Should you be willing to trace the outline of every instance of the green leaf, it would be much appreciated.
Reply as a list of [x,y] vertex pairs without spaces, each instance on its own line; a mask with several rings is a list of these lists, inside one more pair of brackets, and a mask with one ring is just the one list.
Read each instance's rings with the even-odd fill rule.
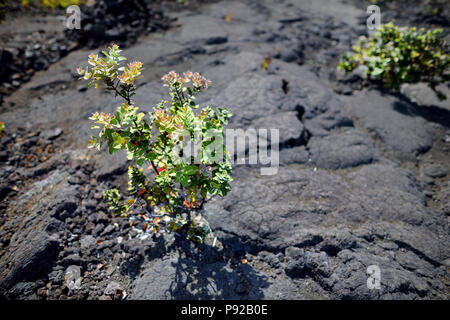
[[184,168],[184,174],[190,176],[194,174],[198,171],[198,167],[193,165],[189,166],[188,166]]
[[206,188],[202,188],[200,192],[201,196],[205,199],[207,196],[208,190]]
[[145,157],[147,160],[152,161],[156,159],[157,158],[157,154],[153,152],[149,152]]
[[138,166],[142,166],[143,162],[144,164],[145,158],[141,158],[136,161],[136,162]]

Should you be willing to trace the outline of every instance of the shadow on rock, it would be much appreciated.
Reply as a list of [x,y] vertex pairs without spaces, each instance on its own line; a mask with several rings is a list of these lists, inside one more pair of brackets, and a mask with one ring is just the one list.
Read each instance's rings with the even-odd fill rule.
[[133,293],[130,295],[130,299],[176,299],[180,300],[192,299],[264,299],[263,289],[270,286],[266,276],[259,273],[250,266],[226,257],[224,250],[207,245],[200,246],[192,244],[180,245],[174,242],[167,250],[167,255],[161,259],[150,262],[146,269],[141,273],[141,277],[135,281]]
[[450,128],[450,111],[440,107],[431,105],[429,106],[422,106],[415,103],[406,98],[399,93],[397,96],[401,101],[394,102],[394,110],[402,114],[414,117],[419,116],[430,122],[436,123],[446,128]]

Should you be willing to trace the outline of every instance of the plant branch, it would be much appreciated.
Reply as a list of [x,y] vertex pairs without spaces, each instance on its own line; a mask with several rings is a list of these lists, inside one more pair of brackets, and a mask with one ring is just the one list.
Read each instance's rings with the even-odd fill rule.
[[119,91],[114,83],[115,82],[107,82],[108,87],[109,87],[115,91],[117,97],[118,94],[120,96],[127,101],[127,103],[131,105],[132,103],[130,98],[129,95],[127,96],[122,95],[120,91]]

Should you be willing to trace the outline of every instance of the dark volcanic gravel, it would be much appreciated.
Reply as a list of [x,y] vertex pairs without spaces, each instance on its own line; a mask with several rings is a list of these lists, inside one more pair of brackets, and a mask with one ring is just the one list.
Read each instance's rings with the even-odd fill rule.
[[[65,14],[64,9],[46,10],[33,7],[27,9],[22,7],[16,2],[9,4],[11,13],[2,24],[3,29],[0,33],[0,104],[4,96],[12,93],[24,83],[29,81],[35,72],[48,69],[53,64],[71,52],[82,47],[97,48],[113,42],[118,44],[122,47],[126,47],[136,42],[139,36],[160,30],[167,30],[171,22],[160,8],[160,4],[154,1],[136,0],[121,0],[117,1],[101,0],[90,6],[80,5],[81,19],[81,29],[67,29],[64,24]],[[18,29],[17,24],[21,25]]]
[[[77,47],[58,57],[51,67],[31,76],[28,82],[4,98],[0,111],[6,130],[0,142],[0,298],[12,299],[448,299],[450,257],[448,223],[450,212],[450,106],[448,102],[439,102],[423,84],[403,88],[404,95],[394,94],[366,84],[356,76],[340,81],[335,69],[340,54],[349,49],[358,36],[365,34],[365,6],[350,1],[300,0],[273,1],[248,0],[244,1],[221,1],[160,14],[169,20],[178,19],[168,31],[146,15],[126,13],[118,34],[135,23],[144,34],[130,41],[123,55],[144,62],[145,71],[134,100],[145,111],[149,111],[166,94],[159,77],[170,70],[202,72],[214,85],[198,99],[199,103],[229,107],[233,114],[230,128],[280,128],[280,166],[276,175],[260,176],[260,166],[235,166],[233,190],[225,199],[215,199],[207,204],[203,213],[215,232],[203,246],[178,247],[172,234],[154,235],[146,225],[146,216],[114,217],[108,212],[101,195],[104,189],[116,185],[126,188],[127,159],[124,154],[110,155],[86,149],[91,132],[88,117],[94,111],[112,112],[120,101],[100,90],[86,90],[74,77],[76,67],[86,62],[90,50],[78,46],[78,42],[95,46],[89,38],[71,38]],[[377,265],[381,272],[381,290],[367,288],[367,267]],[[98,45],[107,43],[113,11],[108,11]],[[86,11],[94,26],[101,17],[94,8]]]

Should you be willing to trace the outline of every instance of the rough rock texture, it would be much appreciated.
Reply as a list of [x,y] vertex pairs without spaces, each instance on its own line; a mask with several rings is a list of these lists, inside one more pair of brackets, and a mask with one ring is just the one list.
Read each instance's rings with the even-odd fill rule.
[[[446,271],[439,266],[448,254],[445,244],[440,238],[446,234],[438,214],[426,210],[423,199],[417,191],[417,182],[410,172],[397,168],[390,164],[368,166],[348,174],[345,178],[319,170],[299,170],[295,167],[281,169],[278,175],[269,178],[255,177],[240,177],[234,184],[235,193],[225,199],[208,205],[206,210],[207,218],[225,245],[246,252],[257,252],[261,250],[272,252],[283,252],[289,258],[285,268],[286,274],[294,279],[312,278],[326,291],[338,298],[409,298],[416,295],[440,297],[441,284],[433,278],[444,276]],[[370,291],[366,285],[366,268],[373,264],[378,265],[386,276],[381,291]],[[394,181],[387,190],[386,183],[389,178]],[[290,248],[299,249],[293,257]]]
[[271,298],[276,299],[302,299],[307,298],[312,299],[324,298],[328,297],[326,292],[310,283],[295,283],[287,279],[272,278],[267,272],[256,270],[247,264],[231,264],[224,261],[204,260],[198,256],[187,258],[175,254],[165,259],[156,261],[148,265],[147,270],[141,277],[136,280],[134,288],[130,298],[138,300],[149,299],[263,299]]
[[[214,85],[196,99],[201,105],[228,106],[233,113],[229,128],[280,128],[279,155],[280,167],[276,175],[261,176],[258,166],[234,165],[233,191],[223,199],[214,199],[205,206],[204,215],[215,232],[203,246],[178,247],[172,234],[153,235],[144,217],[111,217],[102,198],[102,190],[119,184],[125,189],[127,162],[124,154],[110,155],[85,150],[91,124],[86,118],[94,111],[112,112],[121,101],[101,90],[85,90],[73,77],[76,65],[85,63],[89,51],[74,51],[6,98],[0,117],[8,130],[0,144],[0,297],[35,299],[409,299],[448,299],[450,254],[448,226],[450,186],[448,112],[445,106],[425,107],[376,89],[354,92],[352,85],[335,82],[334,68],[340,53],[350,48],[351,41],[365,32],[365,11],[344,1],[306,0],[281,2],[248,0],[244,1],[220,1],[175,14],[179,27],[144,37],[123,53],[144,63],[144,80],[140,81],[135,102],[147,112],[165,95],[160,76],[170,70],[202,72]],[[368,266],[380,268],[381,286],[380,290],[368,288]],[[47,145],[58,147],[59,152],[50,159]],[[331,88],[344,86],[346,96],[340,95]],[[265,69],[260,65],[269,58],[271,63]]]
[[299,145],[304,144],[306,139],[306,135],[303,124],[300,121],[296,112],[290,111],[292,112],[281,112],[274,115],[262,117],[252,122],[252,124],[256,129],[260,128],[269,129],[278,129],[280,138],[278,143],[282,146],[287,145]]
[[9,245],[9,253],[2,257],[0,268],[1,278],[0,286],[3,290],[8,289],[17,282],[34,280],[40,275],[47,273],[59,251],[59,242],[56,234],[62,226],[61,222],[51,217],[53,216],[62,217],[63,214],[70,215],[75,211],[77,206],[76,199],[71,200],[70,197],[74,197],[74,189],[69,187],[66,181],[64,186],[61,186],[68,177],[56,171],[50,177],[37,183],[33,188],[18,199],[18,207],[22,210],[27,209],[27,212],[20,212],[18,219],[22,216],[23,220],[18,223],[18,229],[11,239]]
[[23,16],[15,17],[12,13],[3,23],[0,32],[0,43],[2,48],[0,52],[0,103],[4,94],[9,94],[31,79],[34,73],[41,70],[46,70],[53,64],[74,50],[86,45],[92,48],[114,41],[123,46],[135,43],[138,35],[168,28],[171,22],[158,7],[154,1],[96,1],[89,5],[82,4],[80,9],[83,28],[79,29],[68,29],[62,19],[66,12],[61,8],[52,9],[53,16],[42,7],[36,9],[33,5],[25,7],[15,1],[9,2],[4,10],[10,12],[19,11]]
[[323,138],[317,138],[313,137],[310,141],[308,145],[313,163],[321,168],[336,169],[351,167],[372,162],[376,156],[375,144],[367,138],[364,134],[354,129],[351,129],[333,134]]
[[388,95],[382,95],[373,91],[363,91],[351,96],[340,97],[344,100],[345,109],[357,118],[360,124],[366,128],[374,137],[379,139],[391,150],[405,153],[418,152],[424,152],[430,149],[433,143],[433,130],[430,124],[414,112],[415,106],[409,103]]

